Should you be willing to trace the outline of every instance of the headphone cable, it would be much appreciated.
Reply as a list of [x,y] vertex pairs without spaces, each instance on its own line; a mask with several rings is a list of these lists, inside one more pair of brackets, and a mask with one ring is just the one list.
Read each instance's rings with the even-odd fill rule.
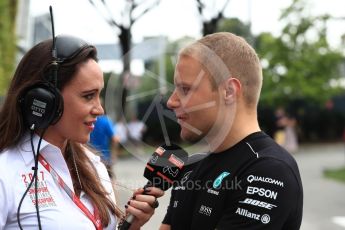
[[23,201],[27,193],[31,187],[34,181],[35,181],[35,189],[34,187],[35,193],[35,204],[36,212],[38,223],[39,230],[42,230],[41,222],[40,218],[38,200],[38,195],[37,191],[38,187],[37,175],[38,169],[38,160],[40,152],[39,152],[42,139],[46,130],[45,128],[40,136],[40,137],[37,148],[37,152],[35,156],[35,151],[33,141],[33,137],[34,131],[33,128],[30,132],[30,137],[32,152],[33,153],[35,166],[33,167],[34,173],[27,188],[23,194],[19,203],[17,211],[17,222],[20,229],[23,230],[20,219],[20,212]]

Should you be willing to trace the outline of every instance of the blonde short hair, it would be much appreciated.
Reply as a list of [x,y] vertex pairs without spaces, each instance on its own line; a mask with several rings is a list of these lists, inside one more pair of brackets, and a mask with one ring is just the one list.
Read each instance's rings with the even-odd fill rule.
[[189,45],[180,51],[179,56],[190,56],[200,62],[206,69],[210,76],[213,87],[215,88],[225,80],[231,77],[237,78],[241,83],[243,91],[243,95],[246,103],[251,106],[257,106],[262,86],[262,70],[258,56],[253,48],[242,38],[234,34],[226,32],[220,32],[212,34],[206,36]]

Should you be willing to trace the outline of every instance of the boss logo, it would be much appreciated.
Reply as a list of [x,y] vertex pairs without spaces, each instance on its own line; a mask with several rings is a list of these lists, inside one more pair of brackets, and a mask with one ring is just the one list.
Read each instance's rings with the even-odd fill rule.
[[201,214],[209,216],[212,214],[212,208],[202,205],[201,206],[199,212]]

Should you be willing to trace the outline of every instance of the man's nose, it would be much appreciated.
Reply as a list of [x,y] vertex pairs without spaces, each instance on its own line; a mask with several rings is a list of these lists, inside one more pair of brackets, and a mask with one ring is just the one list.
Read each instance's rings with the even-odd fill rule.
[[174,109],[178,107],[179,107],[180,103],[176,90],[176,88],[170,96],[167,102],[167,107],[170,109]]

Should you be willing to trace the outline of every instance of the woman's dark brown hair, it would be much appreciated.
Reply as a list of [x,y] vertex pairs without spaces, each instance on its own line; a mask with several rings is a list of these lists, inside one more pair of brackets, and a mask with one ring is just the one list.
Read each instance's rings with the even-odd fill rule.
[[[28,51],[19,63],[12,80],[6,97],[3,105],[0,111],[0,154],[4,149],[12,147],[19,143],[24,134],[29,131],[25,125],[21,114],[21,110],[19,104],[20,95],[30,86],[39,82],[46,81],[45,77],[53,60],[51,52],[52,48],[52,39],[48,39],[38,44]],[[81,188],[89,197],[98,210],[103,226],[107,226],[110,221],[110,213],[120,214],[116,211],[114,203],[108,198],[108,194],[102,185],[99,177],[90,160],[85,153],[86,148],[82,144],[68,141],[65,154],[65,158],[68,166],[71,171],[74,187],[77,194],[80,194]],[[57,86],[60,91],[72,80],[80,63],[84,62],[91,58],[97,61],[97,52],[94,46],[84,46],[78,54],[70,60],[60,64],[58,69]],[[72,154],[74,154],[75,159],[81,181],[81,186],[77,178],[72,159]]]

